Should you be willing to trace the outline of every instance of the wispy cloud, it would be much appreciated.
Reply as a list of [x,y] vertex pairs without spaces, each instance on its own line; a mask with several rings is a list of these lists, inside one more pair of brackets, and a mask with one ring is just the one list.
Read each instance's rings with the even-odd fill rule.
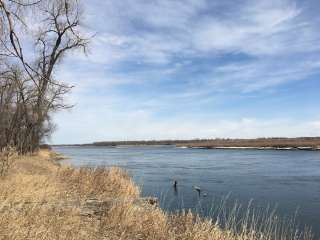
[[[313,50],[316,45],[307,45],[308,49],[304,48],[306,41],[316,41],[319,37],[314,35],[311,28],[315,26],[310,26],[308,22],[304,22],[300,17],[301,11],[296,5],[286,1],[258,1],[252,2],[250,1],[239,6],[235,9],[231,9],[230,14],[225,18],[209,17],[203,21],[198,22],[197,30],[194,35],[194,44],[196,48],[205,51],[219,51],[239,53],[243,53],[254,56],[269,55],[273,56],[278,55],[287,54],[309,50]],[[311,33],[307,40],[305,35],[300,34],[308,32]]]
[[[113,48],[120,52],[126,53],[128,58],[140,56],[142,61],[161,62],[165,55],[169,60],[174,60],[175,54],[180,54],[184,56],[188,54],[212,54],[211,50],[235,53],[239,52],[255,56],[266,55],[278,55],[318,50],[319,34],[317,30],[318,21],[307,19],[295,2],[285,0],[275,1],[246,1],[239,3],[235,2],[227,8],[221,4],[210,4],[206,1],[165,1],[106,1],[100,9],[94,8],[90,11],[98,11],[94,15],[101,14],[106,19],[97,41],[106,44],[105,49]],[[97,18],[91,17],[92,25],[98,25]],[[219,9],[226,14],[217,13]],[[110,55],[106,55],[105,60],[109,59]]]

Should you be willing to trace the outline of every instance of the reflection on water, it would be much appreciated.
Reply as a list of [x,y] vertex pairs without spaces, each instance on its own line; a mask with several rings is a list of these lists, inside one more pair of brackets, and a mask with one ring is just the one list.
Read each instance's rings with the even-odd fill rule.
[[[183,208],[199,209],[204,215],[208,215],[214,199],[220,199],[229,194],[230,201],[237,200],[245,205],[252,199],[256,206],[277,206],[278,212],[283,215],[292,215],[298,208],[298,221],[302,224],[312,226],[315,233],[320,236],[320,151],[307,151],[243,150],[230,150],[182,149],[169,146],[161,147],[123,147],[119,148],[101,147],[55,147],[55,150],[70,157],[69,162],[77,166],[118,166],[127,169],[137,183],[142,187],[143,195],[158,197],[161,201],[161,207],[171,211]],[[193,185],[201,188],[200,198]],[[172,187],[176,179],[178,188]]]

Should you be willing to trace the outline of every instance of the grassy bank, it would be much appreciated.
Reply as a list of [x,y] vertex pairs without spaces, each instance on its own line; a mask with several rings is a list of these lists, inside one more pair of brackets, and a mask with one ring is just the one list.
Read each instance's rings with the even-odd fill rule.
[[295,237],[295,229],[291,227],[285,228],[278,224],[276,216],[263,217],[261,223],[257,216],[244,219],[239,222],[230,215],[223,229],[218,222],[207,219],[202,219],[189,212],[182,212],[175,214],[167,214],[158,207],[140,199],[140,190],[131,180],[125,171],[117,168],[103,169],[90,169],[86,168],[78,169],[59,164],[54,160],[59,157],[50,151],[42,151],[36,155],[16,158],[9,174],[0,180],[0,239],[115,239],[192,239],[196,240],[207,239],[223,240],[290,239],[310,239],[309,231]]

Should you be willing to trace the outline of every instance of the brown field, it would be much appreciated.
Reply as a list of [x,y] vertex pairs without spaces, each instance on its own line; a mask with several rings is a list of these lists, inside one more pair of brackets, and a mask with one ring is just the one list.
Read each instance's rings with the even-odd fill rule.
[[125,240],[146,239],[180,240],[185,239],[202,240],[206,239],[219,240],[268,240],[275,239],[284,240],[288,239],[303,240],[311,239],[311,233],[307,231],[299,233],[295,231],[294,226],[289,223],[284,224],[274,215],[261,215],[260,219],[256,214],[248,215],[240,221],[236,220],[235,213],[237,209],[232,210],[223,227],[219,222],[208,219],[203,219],[190,212],[184,212],[173,214],[166,213],[158,207],[139,198],[140,190],[131,180],[125,171],[117,168],[103,169],[90,169],[86,168],[76,169],[57,163],[56,159],[61,158],[50,151],[42,151],[32,156],[16,157],[8,174],[0,179],[0,239],[6,240],[15,239],[64,239],[68,240],[89,239],[121,239]]

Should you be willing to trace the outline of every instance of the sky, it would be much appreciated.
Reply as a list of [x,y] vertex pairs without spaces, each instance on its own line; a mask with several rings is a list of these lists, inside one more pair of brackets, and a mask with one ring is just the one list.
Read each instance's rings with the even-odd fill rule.
[[49,141],[56,144],[71,143],[88,143],[96,141],[121,140],[164,139],[221,138],[289,137],[308,136],[320,136],[320,15],[320,3],[315,0],[296,1],[292,0],[146,0],[92,0],[83,2],[83,30],[95,36],[91,42],[87,56],[79,52],[71,53],[59,67],[57,74],[58,78],[75,86],[71,94],[67,95],[66,101],[75,105],[72,109],[56,113],[53,118],[58,128]]

